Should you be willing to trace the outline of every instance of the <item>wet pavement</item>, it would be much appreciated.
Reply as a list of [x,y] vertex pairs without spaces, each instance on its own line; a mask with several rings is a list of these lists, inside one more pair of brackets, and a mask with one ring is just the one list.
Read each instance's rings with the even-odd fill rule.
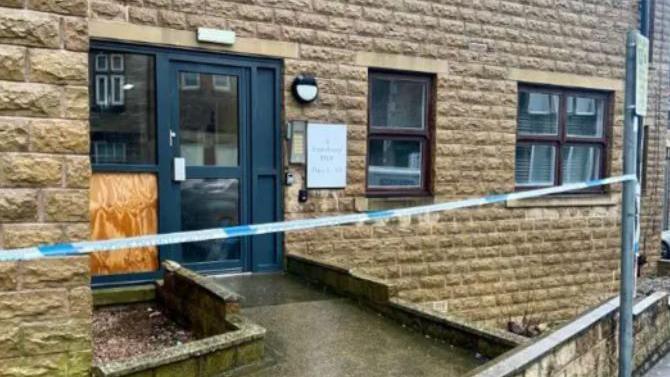
[[309,286],[299,279],[279,274],[224,277],[216,280],[245,298],[242,304],[242,314],[267,329],[266,342],[267,359],[262,368],[247,371],[243,375],[255,377],[332,377],[433,376],[452,377],[461,376],[481,364],[472,353],[426,337],[349,300]]
[[670,376],[670,353],[663,358],[650,370],[643,377],[666,377]]

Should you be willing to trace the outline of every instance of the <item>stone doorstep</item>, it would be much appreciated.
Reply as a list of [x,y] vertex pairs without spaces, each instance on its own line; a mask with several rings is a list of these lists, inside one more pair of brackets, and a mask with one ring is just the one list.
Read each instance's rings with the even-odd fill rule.
[[205,356],[220,351],[250,344],[264,339],[266,330],[245,318],[238,315],[230,315],[226,320],[237,330],[172,347],[159,351],[136,356],[127,359],[94,366],[92,370],[92,375],[98,377],[120,377],[158,368],[163,366],[180,362],[190,359]]
[[[615,315],[620,305],[618,296],[583,314],[573,321],[567,323],[556,330],[536,339],[532,343],[514,349],[499,358],[495,359],[467,374],[466,377],[510,377],[522,372],[524,368],[538,361],[546,355],[556,350],[571,339],[581,334],[608,316]],[[663,292],[658,292],[634,304],[633,312],[640,316],[646,309],[663,300],[667,305],[669,293]]]

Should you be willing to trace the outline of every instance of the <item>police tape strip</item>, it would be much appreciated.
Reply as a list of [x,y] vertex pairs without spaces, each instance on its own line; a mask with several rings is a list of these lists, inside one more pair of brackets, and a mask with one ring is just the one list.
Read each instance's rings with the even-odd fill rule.
[[447,211],[496,203],[512,200],[519,200],[595,187],[636,180],[636,175],[627,175],[586,182],[506,194],[407,208],[346,215],[260,224],[235,226],[231,227],[153,235],[140,236],[127,238],[59,244],[8,250],[0,250],[0,261],[24,260],[51,257],[58,257],[85,254],[97,251],[108,251],[122,249],[166,245],[222,239],[310,229],[388,219],[392,218],[410,216]]

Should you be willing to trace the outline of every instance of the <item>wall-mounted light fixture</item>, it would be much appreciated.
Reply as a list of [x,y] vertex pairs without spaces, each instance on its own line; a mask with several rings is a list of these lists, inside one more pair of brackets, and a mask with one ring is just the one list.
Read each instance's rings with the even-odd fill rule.
[[317,99],[318,95],[318,85],[315,77],[310,75],[300,74],[294,80],[292,86],[292,92],[295,98],[301,103],[306,104],[311,103]]
[[196,37],[198,42],[204,42],[220,44],[227,45],[234,45],[236,41],[236,32],[229,30],[224,30],[211,28],[199,27],[197,31]]

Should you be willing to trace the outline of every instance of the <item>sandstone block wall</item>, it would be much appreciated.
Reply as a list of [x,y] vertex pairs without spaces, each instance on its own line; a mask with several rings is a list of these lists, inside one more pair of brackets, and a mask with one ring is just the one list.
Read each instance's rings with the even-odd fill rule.
[[90,173],[88,109],[88,22],[86,17],[88,6],[87,0],[33,0],[27,1],[5,0],[0,2],[0,248],[14,248],[89,238],[88,191]]
[[[609,175],[621,174],[625,30],[637,27],[637,1],[559,0],[481,0],[477,1],[395,0],[292,0],[288,1],[92,0],[89,19],[173,29],[193,31],[200,26],[233,29],[239,37],[296,43],[299,56],[285,59],[285,119],[305,119],[349,125],[348,186],[343,190],[312,191],[307,204],[296,201],[305,175],[302,166],[290,166],[297,183],[285,190],[285,218],[290,219],[416,204],[413,200],[366,201],[365,176],[367,141],[368,70],[375,67],[363,59],[372,55],[379,61],[390,61],[388,57],[418,58],[449,68],[435,71],[436,103],[432,196],[421,203],[513,191],[518,77],[513,74],[519,70],[576,76],[578,84],[607,80],[622,83],[614,92],[613,126],[610,130]],[[287,234],[285,252],[358,269],[399,286],[400,297],[455,313],[470,319],[497,325],[529,313],[546,322],[566,319],[616,291],[618,274],[620,187],[610,187],[611,200],[582,203],[537,203],[529,208],[509,208],[503,204],[476,210],[389,221],[371,226],[357,226]],[[668,0],[657,0],[656,38],[661,39],[655,52],[652,96],[663,95],[668,77],[664,49]],[[321,98],[311,106],[299,106],[289,93],[292,78],[301,71],[317,75]],[[643,240],[644,250],[653,262],[658,252],[656,213],[645,217]],[[653,114],[648,117],[653,140],[664,137],[663,109],[666,103],[653,97]],[[650,180],[658,180],[656,154],[650,154]],[[661,197],[653,189],[644,206],[654,209]]]
[[670,49],[670,39],[667,32],[670,22],[670,3],[663,1],[655,1],[656,12],[653,33],[652,68],[650,72],[649,103],[649,112],[644,123],[649,126],[649,139],[647,147],[647,157],[646,182],[643,192],[642,211],[642,223],[641,246],[652,263],[648,270],[655,273],[660,253],[658,251],[663,223],[663,196],[667,189],[665,173],[666,165],[666,147],[667,131],[670,120],[668,116],[670,109],[670,58],[667,53]]
[[91,332],[92,308],[88,257],[0,264],[0,375],[8,377],[88,377],[92,361]]
[[[613,300],[558,330],[550,336],[542,338],[529,345],[520,347],[514,351],[486,364],[477,370],[467,375],[469,377],[541,377],[560,376],[583,377],[607,377],[616,375],[618,368],[618,301]],[[652,366],[661,357],[665,355],[670,345],[670,310],[667,300],[667,293],[658,293],[635,305],[634,314],[634,375],[641,375]]]
[[[88,238],[88,188],[90,175],[88,109],[88,22],[86,16],[88,5],[87,0],[0,0],[0,249],[21,247]],[[88,376],[91,363],[91,300],[88,258],[0,263],[0,376]]]

